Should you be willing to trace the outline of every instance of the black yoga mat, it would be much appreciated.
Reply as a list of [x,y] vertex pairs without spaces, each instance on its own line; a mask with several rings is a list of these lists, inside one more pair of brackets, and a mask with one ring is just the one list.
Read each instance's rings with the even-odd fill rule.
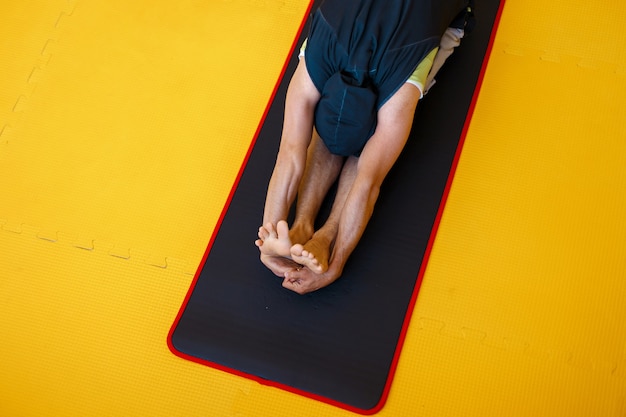
[[[297,63],[297,51],[291,54],[255,140],[191,287],[168,337],[169,348],[178,356],[360,413],[369,414],[381,409],[389,391],[405,334],[453,173],[476,97],[501,10],[501,0],[477,1],[476,26],[440,72],[437,84],[418,106],[410,139],[398,161],[385,181],[372,218],[362,239],[345,268],[343,276],[331,286],[302,297],[281,287],[282,279],[276,277],[260,263],[258,250],[253,243],[261,221],[266,190],[279,144],[286,88]],[[303,30],[298,41],[297,47],[307,32]]]

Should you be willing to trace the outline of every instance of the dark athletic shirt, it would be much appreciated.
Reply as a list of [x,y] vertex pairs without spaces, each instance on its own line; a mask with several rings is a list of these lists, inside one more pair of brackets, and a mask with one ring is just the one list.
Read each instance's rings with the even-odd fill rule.
[[312,15],[305,60],[310,77],[322,96],[316,110],[316,129],[332,153],[345,155],[358,154],[373,132],[376,124],[376,112],[406,81],[425,57],[438,46],[445,30],[456,22],[460,14],[467,9],[470,0],[325,0]]

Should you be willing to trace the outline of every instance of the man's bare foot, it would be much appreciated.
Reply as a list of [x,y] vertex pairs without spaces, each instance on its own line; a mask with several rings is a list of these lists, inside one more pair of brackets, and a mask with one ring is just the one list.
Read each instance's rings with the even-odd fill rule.
[[255,243],[259,248],[262,254],[268,256],[276,256],[290,258],[291,254],[290,250],[292,245],[289,235],[289,228],[287,222],[282,220],[276,224],[275,228],[273,224],[269,223],[259,228],[258,239]]
[[282,286],[299,294],[304,294],[315,291],[319,289],[327,286],[336,280],[340,276],[328,270],[325,273],[319,274],[312,271],[306,267],[303,268],[285,272],[285,278],[283,281]]
[[303,245],[297,244],[293,245],[290,250],[291,258],[297,263],[305,266],[318,275],[328,271],[329,255],[330,250],[329,246],[329,242],[323,239],[314,237]]
[[261,254],[260,258],[262,263],[269,269],[278,277],[284,278],[286,272],[287,273],[302,268],[302,266],[287,258],[279,256],[270,256]]
[[309,241],[312,237],[314,233],[313,225],[307,223],[299,222],[295,221],[292,225],[289,231],[289,237],[293,245],[294,244],[303,244]]

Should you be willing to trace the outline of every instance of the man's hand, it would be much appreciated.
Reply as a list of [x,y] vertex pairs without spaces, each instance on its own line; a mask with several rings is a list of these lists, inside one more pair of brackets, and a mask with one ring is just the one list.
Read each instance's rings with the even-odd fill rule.
[[301,295],[315,291],[328,285],[335,281],[340,276],[329,270],[322,274],[317,274],[306,267],[302,267],[297,269],[285,272],[282,286],[287,289],[291,290]]
[[301,267],[301,266],[290,259],[278,256],[272,256],[261,254],[260,257],[261,262],[272,272],[277,276],[283,278],[285,277],[285,273],[296,270]]

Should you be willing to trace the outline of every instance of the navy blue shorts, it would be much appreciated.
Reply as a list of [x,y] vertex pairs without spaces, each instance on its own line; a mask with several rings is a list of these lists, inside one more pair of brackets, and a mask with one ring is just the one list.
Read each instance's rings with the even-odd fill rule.
[[378,110],[401,88],[428,54],[438,47],[443,33],[468,0],[363,0],[354,2],[327,1],[312,15],[310,31],[307,42],[305,60],[308,73],[321,95],[315,114],[315,126],[321,138],[332,153],[343,155],[358,155],[375,130]]

